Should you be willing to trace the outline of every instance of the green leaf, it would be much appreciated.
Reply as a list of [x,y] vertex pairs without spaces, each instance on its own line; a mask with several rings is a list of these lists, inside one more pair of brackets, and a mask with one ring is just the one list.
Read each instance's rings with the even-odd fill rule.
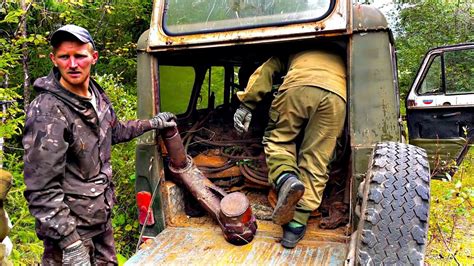
[[0,22],[3,23],[17,23],[19,22],[19,18],[21,15],[23,10],[19,9],[17,10],[16,10],[8,12],[4,19],[1,21]]
[[126,218],[124,214],[121,213],[117,215],[114,220],[116,225],[124,225],[126,220]]

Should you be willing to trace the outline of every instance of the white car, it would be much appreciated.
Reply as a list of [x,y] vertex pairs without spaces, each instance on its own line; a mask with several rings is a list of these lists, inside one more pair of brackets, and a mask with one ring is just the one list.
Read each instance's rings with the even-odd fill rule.
[[407,108],[410,109],[422,107],[451,106],[460,106],[467,105],[474,106],[474,44],[465,44],[438,48],[430,50],[425,57],[407,98]]

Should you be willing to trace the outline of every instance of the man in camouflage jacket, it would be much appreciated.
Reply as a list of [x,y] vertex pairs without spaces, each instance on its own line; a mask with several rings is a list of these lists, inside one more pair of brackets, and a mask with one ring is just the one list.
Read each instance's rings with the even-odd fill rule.
[[30,211],[36,219],[36,229],[38,237],[44,241],[43,265],[62,265],[117,264],[111,222],[111,214],[115,200],[111,164],[111,145],[131,140],[149,130],[175,126],[175,116],[170,113],[161,113],[149,120],[118,121],[111,104],[104,91],[90,76],[90,67],[96,63],[98,56],[92,39],[86,29],[73,25],[66,25],[55,32],[50,39],[54,50],[50,56],[55,66],[48,76],[37,79],[34,84],[34,88],[39,94],[30,105],[27,112],[23,142],[25,150],[24,159],[24,175],[26,186],[25,196],[29,204]]

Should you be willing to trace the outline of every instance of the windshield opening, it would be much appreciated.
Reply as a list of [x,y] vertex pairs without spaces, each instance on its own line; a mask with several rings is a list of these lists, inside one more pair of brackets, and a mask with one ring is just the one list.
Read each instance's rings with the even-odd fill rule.
[[309,21],[318,21],[323,19],[330,14],[334,6],[335,0],[295,0],[291,1],[285,0],[167,0],[163,21],[163,25],[165,32],[169,35],[182,35],[194,33],[214,32],[274,25],[281,25]]

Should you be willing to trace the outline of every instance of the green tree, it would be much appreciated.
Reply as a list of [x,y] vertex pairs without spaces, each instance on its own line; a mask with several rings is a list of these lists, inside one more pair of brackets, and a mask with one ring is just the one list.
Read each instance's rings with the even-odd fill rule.
[[404,99],[417,71],[423,56],[429,49],[437,46],[474,41],[474,8],[470,1],[444,1],[428,0],[407,6],[400,4],[398,8],[399,19],[396,26],[396,46],[397,50],[399,67],[400,87],[402,94],[402,99]]

